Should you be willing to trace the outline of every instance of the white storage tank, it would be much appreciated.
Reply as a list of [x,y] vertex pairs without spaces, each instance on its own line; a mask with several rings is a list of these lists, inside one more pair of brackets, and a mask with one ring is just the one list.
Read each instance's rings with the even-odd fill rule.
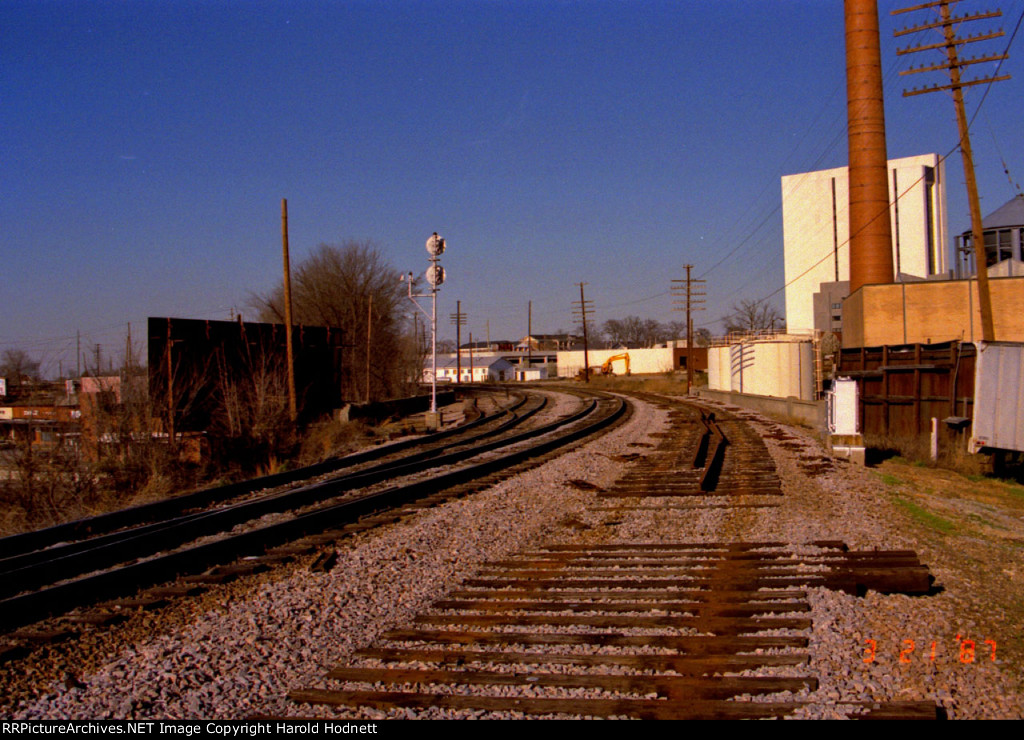
[[814,400],[814,354],[812,342],[808,339],[800,337],[792,339],[753,339],[732,344],[727,347],[728,355],[729,385],[721,389],[757,395],[777,397],[794,397],[806,400]]
[[708,387],[712,390],[731,391],[730,346],[724,345],[722,346],[712,346],[708,348]]

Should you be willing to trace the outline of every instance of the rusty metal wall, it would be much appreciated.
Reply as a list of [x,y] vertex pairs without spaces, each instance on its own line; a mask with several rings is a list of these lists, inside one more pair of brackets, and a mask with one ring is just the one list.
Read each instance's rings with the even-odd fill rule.
[[[168,342],[171,347],[170,362],[174,375],[174,398],[179,431],[206,431],[216,413],[222,384],[239,381],[258,373],[270,375],[284,372],[286,334],[284,325],[276,324],[150,317],[148,321],[148,362],[150,399],[157,417],[166,409],[168,389]],[[301,419],[308,421],[327,414],[341,406],[342,330],[338,328],[316,327],[296,327],[293,333],[293,348]]]
[[907,438],[930,433],[931,418],[973,417],[976,349],[971,343],[949,342],[941,344],[917,344],[862,348],[845,348],[840,351],[836,372],[837,377],[850,377],[858,382],[863,434]]

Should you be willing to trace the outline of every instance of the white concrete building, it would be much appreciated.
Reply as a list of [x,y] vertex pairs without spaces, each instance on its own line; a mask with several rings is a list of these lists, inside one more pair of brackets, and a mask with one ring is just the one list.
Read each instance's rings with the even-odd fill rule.
[[[475,358],[471,365],[469,359],[464,357],[461,366],[461,382],[499,382],[516,380],[515,367],[505,359],[498,357]],[[453,383],[458,381],[459,376],[456,358],[438,358],[437,367],[437,382]],[[431,382],[432,367],[428,364],[423,371],[423,382],[427,383]]]
[[[849,196],[847,167],[782,177],[782,200],[784,241],[786,322],[788,332],[829,331],[831,326],[815,326],[814,297],[822,284],[849,280]],[[896,280],[901,275],[923,278],[948,271],[947,219],[944,165],[935,153],[889,161],[890,214],[893,233],[893,262]]]
[[[686,351],[671,347],[658,347],[656,348],[630,349],[593,349],[588,352],[588,360],[591,368],[599,367],[611,357],[623,354],[629,354],[631,374],[644,374],[667,373],[677,369],[677,357]],[[558,351],[557,369],[558,377],[575,378],[584,366],[584,351],[580,350]],[[616,361],[612,370],[617,374],[624,374],[624,362]]]

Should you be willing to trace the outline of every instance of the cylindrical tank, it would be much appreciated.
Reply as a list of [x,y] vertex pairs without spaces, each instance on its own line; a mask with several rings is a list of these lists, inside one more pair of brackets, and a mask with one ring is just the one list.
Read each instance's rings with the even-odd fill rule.
[[732,390],[730,377],[729,346],[713,346],[708,348],[708,382],[710,390],[717,390],[728,391]]

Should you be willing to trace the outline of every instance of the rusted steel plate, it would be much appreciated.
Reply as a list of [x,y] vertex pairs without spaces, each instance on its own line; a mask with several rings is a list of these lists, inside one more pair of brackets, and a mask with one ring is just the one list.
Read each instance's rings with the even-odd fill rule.
[[450,593],[452,599],[522,600],[527,599],[556,603],[566,600],[599,599],[606,602],[625,601],[647,602],[670,601],[684,599],[702,602],[711,601],[723,603],[737,602],[742,603],[765,600],[798,600],[807,598],[807,591],[798,589],[759,591],[666,590],[570,590],[554,591],[527,589],[516,590],[458,590]]
[[602,632],[598,633],[500,632],[456,630],[403,629],[390,631],[384,634],[385,639],[395,642],[443,643],[468,645],[481,644],[502,645],[507,644],[530,645],[593,645],[605,647],[640,647],[647,646],[681,651],[687,655],[730,654],[778,649],[799,649],[807,647],[809,640],[804,636],[758,636],[754,637],[734,636],[726,639],[715,636],[636,635]]
[[522,601],[518,602],[479,600],[445,600],[433,604],[432,608],[442,610],[462,610],[496,612],[527,611],[622,612],[635,612],[656,611],[710,614],[717,616],[749,616],[761,613],[790,613],[811,611],[807,603],[790,603],[768,602],[721,604],[709,604],[691,601],[681,602],[661,602],[645,604],[633,603],[613,603],[557,601]]
[[737,702],[717,701],[678,701],[639,699],[586,699],[526,698],[397,692],[303,690],[290,692],[289,697],[298,702],[386,708],[398,707],[427,709],[431,708],[480,710],[502,712],[517,712],[536,715],[560,714],[603,717],[624,716],[640,719],[752,719],[784,716],[803,704],[793,703]]
[[[583,626],[605,628],[694,628],[704,631],[712,631],[720,634],[749,632],[767,629],[807,629],[811,627],[811,619],[773,617],[755,618],[703,616],[655,616],[633,615],[585,616],[539,615],[516,615],[512,620],[516,626]],[[419,624],[447,625],[454,624],[499,626],[509,624],[509,618],[503,615],[477,615],[455,614],[451,615],[418,615],[414,621]]]
[[607,691],[657,693],[672,698],[726,699],[739,694],[761,695],[785,691],[797,692],[805,688],[816,690],[818,682],[815,678],[737,677],[708,677],[697,679],[685,676],[672,676],[584,674],[580,675],[529,672],[503,673],[488,671],[468,671],[437,669],[353,668],[338,668],[329,672],[326,677],[342,681],[398,685],[413,684],[523,686],[539,686],[569,688],[593,688]]
[[808,662],[810,654],[803,652],[780,654],[716,654],[688,656],[665,654],[564,654],[547,652],[523,652],[479,650],[373,648],[357,651],[356,657],[398,662],[430,662],[442,664],[463,664],[471,662],[486,664],[505,665],[509,664],[602,667],[612,666],[637,670],[673,671],[680,674],[698,676],[706,674],[752,670],[764,667],[801,665]]
[[849,715],[850,719],[869,720],[892,720],[896,719],[923,720],[936,720],[941,718],[941,708],[930,702],[924,701],[896,701],[876,704],[868,707],[866,713]]

